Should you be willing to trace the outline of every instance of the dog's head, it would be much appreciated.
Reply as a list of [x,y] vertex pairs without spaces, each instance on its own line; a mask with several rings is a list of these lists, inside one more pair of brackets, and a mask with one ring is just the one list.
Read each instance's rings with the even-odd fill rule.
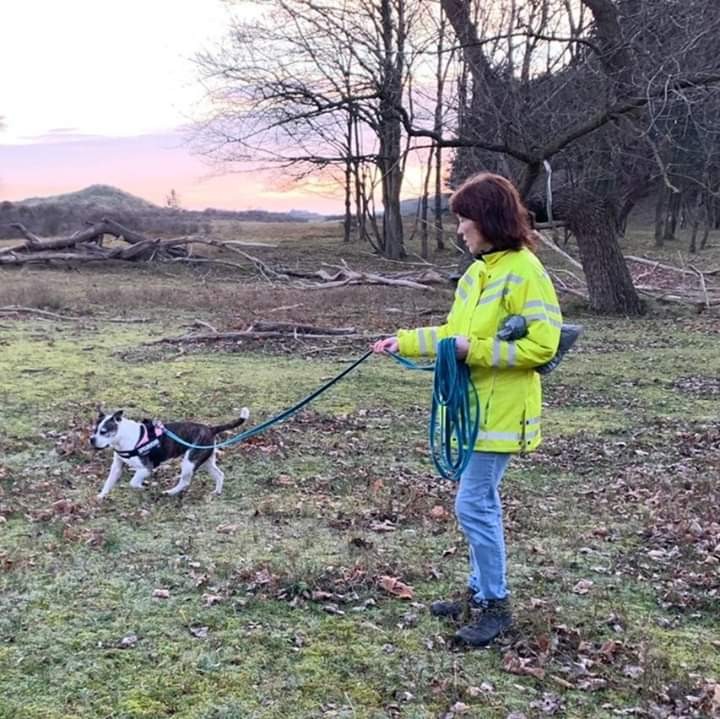
[[120,424],[122,420],[123,410],[119,410],[111,414],[106,414],[98,406],[98,416],[96,420],[90,440],[91,445],[97,449],[102,449],[108,447],[117,434]]

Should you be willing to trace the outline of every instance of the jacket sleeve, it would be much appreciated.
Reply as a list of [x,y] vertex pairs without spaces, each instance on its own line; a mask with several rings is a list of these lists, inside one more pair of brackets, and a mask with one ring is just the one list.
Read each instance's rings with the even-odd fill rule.
[[397,334],[400,354],[406,357],[435,357],[437,354],[437,348],[438,342],[452,334],[449,330],[449,321],[442,325],[436,326],[429,326],[406,330],[399,330]]
[[470,347],[466,360],[466,364],[486,367],[530,369],[545,364],[555,355],[559,344],[562,316],[553,284],[541,265],[529,268],[521,284],[510,284],[504,303],[508,314],[522,315],[527,322],[528,330],[523,338],[513,341],[507,341],[496,338],[470,337]]

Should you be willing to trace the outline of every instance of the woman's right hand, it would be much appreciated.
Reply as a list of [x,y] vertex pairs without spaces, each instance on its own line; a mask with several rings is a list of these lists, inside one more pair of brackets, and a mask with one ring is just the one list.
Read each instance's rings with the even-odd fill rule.
[[394,353],[398,353],[399,346],[397,337],[393,336],[376,341],[371,348],[376,353],[385,353],[389,352]]

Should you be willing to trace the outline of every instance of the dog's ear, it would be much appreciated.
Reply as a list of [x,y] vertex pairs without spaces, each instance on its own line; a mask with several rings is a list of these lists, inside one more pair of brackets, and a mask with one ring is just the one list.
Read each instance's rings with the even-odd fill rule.
[[114,418],[115,422],[119,422],[122,418],[122,417],[124,410],[120,409],[122,410],[117,410],[113,415],[113,420]]
[[96,406],[96,409],[99,417],[101,418],[105,416],[104,409],[103,411],[102,406],[99,402]]

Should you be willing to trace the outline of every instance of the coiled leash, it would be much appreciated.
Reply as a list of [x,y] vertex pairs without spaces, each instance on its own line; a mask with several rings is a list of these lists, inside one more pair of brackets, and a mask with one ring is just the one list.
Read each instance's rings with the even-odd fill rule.
[[437,348],[437,357],[434,365],[419,365],[394,353],[387,353],[409,370],[434,371],[431,411],[429,422],[429,443],[432,460],[439,474],[446,479],[459,480],[473,453],[480,426],[480,406],[479,397],[467,364],[457,359],[455,337],[449,337],[439,341]]

